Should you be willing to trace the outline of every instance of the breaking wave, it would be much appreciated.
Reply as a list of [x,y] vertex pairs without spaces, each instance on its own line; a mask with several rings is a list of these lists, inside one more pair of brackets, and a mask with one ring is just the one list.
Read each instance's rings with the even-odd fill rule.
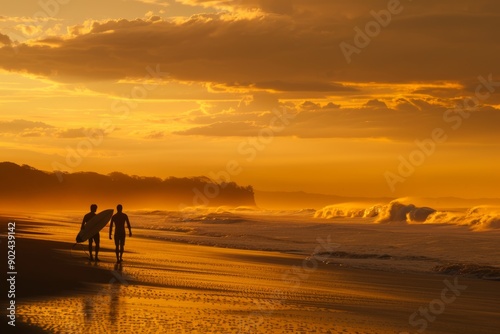
[[377,217],[379,214],[383,206],[381,205],[375,205],[371,207],[364,209],[357,208],[346,205],[331,205],[325,207],[322,209],[315,212],[314,215],[315,218],[322,218],[327,219],[338,218],[342,218],[347,217],[352,218],[356,217],[360,218],[364,218]]
[[383,206],[377,218],[377,222],[383,223],[392,222],[425,222],[430,215],[436,212],[434,209],[426,207],[417,207],[412,204],[406,205],[397,201],[392,201],[389,205]]
[[500,281],[500,268],[492,266],[481,265],[475,264],[466,264],[456,263],[458,264],[437,265],[433,270],[433,271],[441,274],[467,276],[465,277],[477,278]]
[[469,226],[476,230],[485,230],[500,229],[500,211],[495,208],[483,206],[479,206],[468,210],[464,213],[454,212],[439,211],[432,215],[427,219],[426,223],[446,223]]
[[380,204],[371,206],[367,208],[363,208],[355,204],[347,204],[329,205],[315,212],[314,217],[326,219],[343,218],[374,218],[373,222],[380,223],[430,224],[447,224],[468,226],[472,229],[478,231],[487,230],[500,229],[500,209],[492,206],[477,206],[467,210],[445,211],[441,211],[425,206],[419,207],[413,204],[406,204],[396,200],[384,205]]
[[400,256],[392,255],[384,253],[383,254],[367,253],[355,253],[340,251],[334,251],[332,252],[322,252],[314,254],[316,256],[327,256],[328,258],[351,259],[366,259],[389,260],[395,260],[418,261],[435,261],[433,262],[439,261],[439,259],[422,256]]

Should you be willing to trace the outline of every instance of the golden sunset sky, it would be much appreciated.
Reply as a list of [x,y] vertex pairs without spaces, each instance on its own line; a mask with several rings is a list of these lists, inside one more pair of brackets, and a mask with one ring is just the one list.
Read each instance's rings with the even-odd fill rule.
[[300,191],[351,196],[422,196],[499,197],[500,171],[500,1],[488,0],[349,0],[104,0],[22,0],[3,3],[0,16],[0,160],[30,165],[41,170],[92,171],[106,174],[115,171],[144,176],[213,176],[224,170],[238,184],[254,186],[257,190]]

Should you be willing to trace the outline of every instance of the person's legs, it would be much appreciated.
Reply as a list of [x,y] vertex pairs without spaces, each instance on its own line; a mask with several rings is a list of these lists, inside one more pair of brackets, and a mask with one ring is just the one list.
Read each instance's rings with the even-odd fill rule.
[[122,261],[122,257],[124,252],[125,236],[123,236],[122,238],[121,236],[120,245],[120,261]]
[[115,245],[115,255],[116,253],[117,262],[120,262],[119,253],[119,240],[120,242],[119,236],[115,235],[114,237]]
[[93,238],[91,238],[93,237],[89,238],[89,242],[88,247],[90,260],[92,261],[93,259],[92,250]]
[[98,255],[100,247],[100,234],[98,233],[94,236],[95,244],[96,244],[95,249],[95,260],[99,262]]

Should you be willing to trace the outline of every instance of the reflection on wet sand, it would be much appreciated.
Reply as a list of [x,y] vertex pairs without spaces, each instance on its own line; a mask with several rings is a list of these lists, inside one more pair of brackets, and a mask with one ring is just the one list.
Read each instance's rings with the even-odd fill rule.
[[[70,250],[62,250],[84,272],[97,267],[109,277],[101,283],[86,284],[86,289],[73,290],[71,294],[55,297],[25,298],[18,308],[19,321],[34,325],[50,333],[274,333],[375,333],[379,334],[412,331],[407,319],[415,310],[436,298],[436,291],[441,292],[443,277],[436,275],[420,275],[349,269],[323,263],[301,255],[259,251],[240,250],[176,243],[131,237],[124,265],[116,265],[113,250],[104,248],[100,254],[101,262],[88,265],[85,255],[71,257]],[[471,333],[480,328],[482,333],[496,333],[498,326],[498,295],[495,282],[465,280],[460,282],[471,287],[432,324],[432,333]],[[475,316],[465,324],[454,321],[469,314],[471,310],[476,310]],[[55,234],[62,238],[65,232]]]
[[[122,306],[120,300],[121,293],[122,283],[118,281],[119,282],[113,282],[110,287],[109,294],[109,301],[110,299],[109,306],[110,304],[109,311],[109,323],[116,325],[119,320],[120,308]],[[119,274],[123,273],[123,268],[121,264],[115,264],[115,269]],[[126,301],[122,301],[123,304]]]

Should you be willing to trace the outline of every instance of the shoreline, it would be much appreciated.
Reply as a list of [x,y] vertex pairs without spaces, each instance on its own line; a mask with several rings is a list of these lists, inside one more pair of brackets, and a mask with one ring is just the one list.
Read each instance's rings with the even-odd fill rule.
[[[19,255],[18,294],[16,300],[29,310],[38,308],[37,303],[61,313],[61,301],[71,308],[77,299],[92,298],[92,305],[97,305],[115,289],[122,289],[123,295],[110,295],[111,300],[118,298],[144,303],[152,318],[159,317],[157,326],[170,320],[160,318],[162,313],[173,314],[183,309],[198,315],[205,327],[212,316],[210,311],[214,306],[221,318],[233,323],[231,327],[223,322],[219,326],[229,326],[229,333],[238,331],[234,329],[238,321],[245,321],[245,326],[255,326],[252,333],[273,332],[291,322],[298,328],[332,328],[331,333],[342,333],[340,327],[345,327],[348,333],[373,333],[416,332],[417,327],[409,326],[409,318],[419,307],[426,306],[438,299],[447,282],[455,284],[453,276],[434,274],[408,274],[320,265],[315,270],[313,262],[305,263],[304,256],[274,252],[240,250],[148,240],[140,238],[127,239],[123,276],[134,278],[121,285],[116,283],[116,268],[110,260],[115,256],[109,247],[103,247],[100,254],[103,261],[96,266],[91,265],[82,257],[73,257],[69,251],[71,243],[54,240],[54,236],[46,235],[49,240],[38,240],[43,235],[32,230],[36,223],[16,221],[16,232],[20,232],[16,245]],[[499,299],[498,283],[474,279],[459,278],[458,285],[468,285],[463,296],[456,296],[458,303],[449,305],[435,322],[426,321],[433,333],[468,333],[473,328],[483,327],[482,333],[495,333],[494,328],[498,328],[498,313],[494,307]],[[16,333],[42,333],[41,328],[17,322]],[[33,322],[46,321],[35,313],[27,313],[21,317]],[[189,328],[189,321],[179,318],[175,324],[176,328]],[[0,218],[0,227],[4,233],[6,220]],[[418,316],[414,322],[422,324],[425,318]],[[206,333],[218,333],[217,327]],[[150,297],[136,300],[136,295]],[[150,306],[150,301],[155,301],[159,306]],[[311,325],[309,317],[319,323]],[[99,291],[109,291],[99,297]],[[105,314],[115,314],[112,308]],[[476,314],[476,318],[469,317],[471,312]],[[149,296],[153,290],[158,296]],[[164,305],[166,299],[173,305]]]
[[[90,284],[101,284],[109,282],[110,274],[107,270],[97,267],[83,267],[81,261],[75,261],[75,259],[61,251],[72,247],[70,243],[58,241],[34,239],[30,237],[46,235],[50,238],[50,234],[30,231],[30,227],[37,227],[36,223],[16,219],[16,241],[15,245],[16,257],[15,301],[17,306],[21,305],[28,300],[50,298],[82,293],[87,293],[93,290]],[[46,333],[38,328],[21,322],[16,319],[16,330],[20,333]],[[0,234],[5,236],[7,224],[10,220],[0,217]],[[2,238],[1,248],[3,256],[7,254],[6,240]],[[2,272],[3,281],[7,280],[7,262],[5,261]],[[7,300],[3,297],[0,306],[5,310]],[[0,327],[12,330],[11,326],[6,325],[4,320]]]

